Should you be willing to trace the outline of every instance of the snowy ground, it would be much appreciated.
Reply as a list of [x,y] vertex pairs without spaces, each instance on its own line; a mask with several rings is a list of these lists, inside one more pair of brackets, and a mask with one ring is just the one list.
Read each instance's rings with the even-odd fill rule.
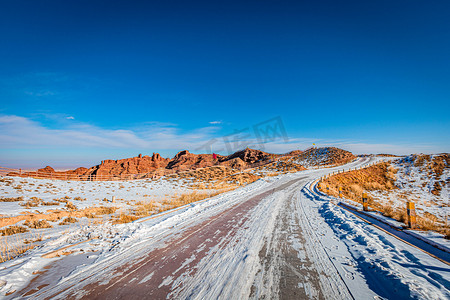
[[[397,169],[395,185],[400,188],[386,192],[371,192],[372,195],[377,198],[380,202],[385,204],[390,203],[394,207],[399,207],[403,209],[406,207],[406,201],[414,201],[416,206],[416,213],[423,216],[427,212],[437,217],[439,221],[444,222],[450,213],[450,167],[444,169],[443,174],[437,179],[432,176],[427,169],[422,166],[415,166],[410,156],[403,158],[391,161],[392,166]],[[436,181],[445,182],[439,195],[435,195],[431,192]],[[431,155],[432,158],[437,155]]]
[[[174,177],[162,177],[156,180],[149,179],[129,181],[70,181],[12,177],[1,177],[0,186],[0,198],[13,198],[22,197],[21,201],[7,202],[0,202],[0,230],[13,225],[24,226],[29,232],[15,234],[10,236],[0,236],[0,254],[6,256],[5,249],[21,248],[27,246],[23,243],[30,240],[36,245],[42,245],[68,232],[75,231],[90,225],[94,220],[84,217],[78,218],[78,222],[66,225],[59,225],[61,219],[48,220],[48,224],[53,228],[32,229],[24,225],[25,219],[14,224],[2,223],[2,219],[22,215],[35,215],[41,213],[47,213],[51,211],[67,211],[66,203],[55,201],[59,199],[65,199],[75,205],[78,211],[86,208],[101,207],[115,207],[119,209],[113,214],[117,216],[134,208],[136,203],[146,203],[150,201],[157,202],[174,196],[197,191],[203,193],[214,193],[215,189],[199,190],[192,188],[192,180]],[[41,199],[39,206],[26,207],[25,204],[35,197]],[[105,215],[100,220],[96,218],[95,222],[105,222],[114,215]],[[43,205],[43,202],[49,202],[54,205]],[[113,195],[116,199],[112,202]],[[8,252],[13,254],[14,250]]]
[[[72,203],[78,208],[83,208],[104,205],[106,201],[101,201],[106,198],[109,202],[115,195],[116,202],[113,206],[127,207],[127,202],[132,201],[141,201],[162,199],[177,194],[192,192],[190,188],[191,182],[187,180],[163,177],[157,180],[150,179],[129,181],[70,181],[43,179],[8,177],[3,177],[3,181],[0,182],[0,197],[10,198],[23,197],[23,201],[11,202],[0,202],[0,215],[7,216],[13,216],[25,211],[31,212],[37,210],[41,212],[62,208],[65,204],[47,206],[42,205],[28,209],[20,205],[33,197],[37,197],[46,202],[51,202],[56,198],[63,198],[67,196]],[[75,200],[80,198],[83,200]]]
[[[271,298],[370,299],[382,297],[388,299],[450,299],[450,273],[447,265],[371,226],[326,200],[314,196],[309,189],[311,181],[337,169],[305,171],[261,179],[252,184],[160,216],[120,225],[105,224],[101,226],[80,228],[50,241],[15,260],[0,264],[0,294],[5,298],[81,298],[104,297],[128,299],[147,297],[159,298],[226,299]],[[96,238],[63,251],[72,254],[49,258],[41,256],[69,244],[90,239]],[[368,162],[368,157],[349,164],[344,168],[360,166]]]

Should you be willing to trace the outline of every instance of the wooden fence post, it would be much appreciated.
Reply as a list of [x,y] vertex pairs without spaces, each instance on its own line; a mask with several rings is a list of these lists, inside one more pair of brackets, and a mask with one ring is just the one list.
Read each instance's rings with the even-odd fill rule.
[[414,228],[416,224],[416,220],[415,203],[413,202],[407,202],[407,213],[408,223],[408,227],[412,229],[413,228]]
[[367,193],[363,193],[362,195],[363,207],[363,211],[368,211],[368,202]]

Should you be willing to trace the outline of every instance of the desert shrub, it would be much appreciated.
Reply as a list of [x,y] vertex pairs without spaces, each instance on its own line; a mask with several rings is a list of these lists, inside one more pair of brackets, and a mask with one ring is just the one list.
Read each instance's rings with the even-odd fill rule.
[[22,226],[13,225],[6,228],[0,230],[0,232],[2,235],[3,236],[13,235],[14,234],[27,232],[28,230],[28,229]]
[[95,218],[96,218],[96,215],[94,213],[90,212],[86,212],[85,214],[84,212],[84,216],[88,218],[92,218],[90,219]]
[[78,208],[71,202],[69,201],[67,202],[65,207],[70,210],[75,210]]
[[444,238],[450,240],[450,229],[446,229],[444,233]]
[[66,218],[62,220],[59,224],[60,225],[69,225],[69,224],[78,222],[79,221],[75,218],[71,217],[66,217]]
[[14,181],[13,179],[7,178],[0,178],[0,182],[5,183],[7,184],[5,185],[9,185],[13,183]]
[[382,213],[384,216],[392,218],[394,215],[394,210],[392,206],[390,205],[384,205],[382,208]]
[[59,202],[63,203],[67,203],[69,201],[63,198],[56,198],[53,200]]
[[431,193],[437,196],[439,196],[442,189],[442,186],[445,186],[445,182],[443,181],[436,181],[433,186],[433,191],[432,189]]
[[28,208],[33,207],[37,207],[41,204],[42,200],[41,198],[35,197],[31,197],[28,201],[20,203],[20,205],[25,207]]
[[47,206],[60,205],[60,202],[54,201],[50,201],[48,202],[42,202],[42,205]]
[[29,227],[30,228],[38,229],[45,228],[52,228],[52,225],[49,224],[47,220],[36,220],[30,221],[32,220],[28,220],[24,222],[24,225]]
[[394,211],[394,214],[392,218],[400,222],[406,223],[407,221],[407,214],[406,209],[401,209],[399,208]]
[[0,202],[14,202],[23,201],[23,196],[19,196],[21,197],[0,197]]

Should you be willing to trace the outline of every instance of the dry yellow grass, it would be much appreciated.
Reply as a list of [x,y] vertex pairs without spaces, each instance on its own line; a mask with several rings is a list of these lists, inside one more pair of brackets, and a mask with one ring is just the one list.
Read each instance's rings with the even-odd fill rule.
[[172,209],[188,204],[202,200],[211,197],[215,196],[221,193],[222,192],[205,193],[197,192],[193,192],[191,193],[187,193],[179,195],[175,195],[171,198],[165,199],[160,203],[161,205],[158,210],[158,212],[160,212]]
[[16,257],[35,247],[35,245],[31,243],[25,244],[26,243],[19,245],[21,246],[11,246],[3,241],[2,239],[0,242],[0,263],[3,262],[7,261]]
[[140,218],[140,217],[134,215],[120,214],[120,216],[114,219],[113,222],[115,224],[120,224],[132,222]]
[[0,236],[0,263],[14,258],[24,253],[29,250],[34,248],[36,246],[36,242],[42,241],[42,235],[33,231],[31,233],[27,234],[27,238],[20,237],[16,236]]
[[141,217],[148,216],[154,213],[155,211],[155,202],[151,201],[143,202],[145,201],[141,201],[136,203],[135,202],[134,214]]
[[[396,170],[389,163],[385,162],[360,170],[352,171],[335,175],[326,179],[319,185],[319,189],[324,192],[335,197],[339,197],[339,187],[342,187],[342,197],[361,203],[362,203],[362,193],[369,191],[383,191],[387,192],[398,188],[394,186]],[[368,201],[370,208],[379,211],[384,215],[406,224],[407,220],[406,208],[395,208],[392,202],[388,203],[380,203],[368,193]],[[427,212],[422,215],[417,214],[416,219],[416,228],[423,230],[432,230],[444,234],[446,238],[450,238],[450,231],[449,227],[437,222],[437,217]],[[424,156],[414,162],[419,166],[426,164],[428,157]],[[404,198],[405,203],[408,199],[407,195],[398,194],[398,198]]]
[[3,236],[7,236],[12,235],[18,233],[23,233],[28,231],[28,229],[26,227],[13,225],[0,230],[0,234]]
[[113,223],[125,223],[132,222],[140,218],[148,216],[166,211],[173,209],[211,197],[215,196],[224,192],[234,189],[234,187],[225,189],[219,191],[211,192],[198,192],[186,193],[179,195],[175,195],[162,200],[157,202],[155,201],[140,201],[135,203],[135,207],[131,210],[126,213],[121,213],[118,217],[114,219]]
[[62,219],[66,217],[81,218],[81,217],[96,218],[106,215],[112,214],[119,208],[115,207],[109,207],[101,206],[99,207],[92,207],[81,209],[75,211],[59,210],[50,210],[46,213],[33,213],[25,212],[22,214],[17,216],[0,218],[0,227],[2,227],[16,224],[21,221],[25,221],[45,220],[54,222]]
[[[389,165],[389,163],[382,163],[360,170],[356,170],[331,176],[323,181],[320,188],[325,192],[333,196],[338,197],[339,195],[339,187],[342,187],[342,196],[349,199],[362,203],[362,196],[363,192],[377,190],[388,191],[396,188],[394,183],[396,170]],[[374,206],[381,210],[383,208],[372,200],[374,199],[369,195],[368,197],[369,205]]]

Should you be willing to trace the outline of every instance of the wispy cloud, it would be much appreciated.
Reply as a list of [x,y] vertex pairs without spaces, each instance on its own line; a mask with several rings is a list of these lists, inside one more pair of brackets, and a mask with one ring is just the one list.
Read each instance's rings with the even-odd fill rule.
[[48,96],[52,96],[56,94],[55,92],[47,90],[33,91],[27,91],[28,90],[24,91],[24,93],[29,96],[42,97]]
[[209,122],[209,124],[215,125],[222,124],[222,121],[213,121]]
[[[113,130],[103,128],[80,122],[75,122],[68,125],[64,128],[56,129],[49,128],[44,126],[40,123],[25,117],[13,115],[8,115],[4,116],[0,116],[0,143],[3,149],[8,148],[15,148],[40,147],[46,148],[57,147],[78,148],[83,147],[114,148],[139,149],[146,148],[150,150],[155,149],[176,149],[181,147],[190,148],[198,147],[203,142],[211,138],[216,129],[211,127],[201,128],[187,132],[183,132],[175,126],[162,123],[153,123],[141,128],[121,129]],[[65,119],[75,120],[74,117],[69,116]]]
[[79,161],[81,153],[88,156],[92,153],[96,152],[96,159],[103,159],[115,153],[134,153],[138,151],[161,152],[166,155],[185,149],[201,153],[212,151],[225,154],[231,151],[241,150],[247,146],[258,148],[265,151],[275,153],[285,153],[292,150],[309,148],[314,142],[317,147],[330,146],[340,147],[358,154],[363,153],[382,153],[405,154],[422,152],[427,153],[441,152],[444,150],[428,144],[417,144],[413,145],[399,144],[366,143],[358,141],[338,140],[331,140],[312,138],[289,137],[288,141],[281,139],[262,144],[255,137],[245,138],[231,142],[219,134],[219,128],[215,126],[210,126],[188,131],[181,130],[176,124],[152,122],[131,128],[113,129],[103,128],[86,123],[76,121],[74,117],[65,115],[70,121],[60,124],[57,129],[46,126],[32,119],[15,115],[0,115],[0,138],[1,152],[0,165],[16,166],[23,161],[31,161],[38,151],[40,164],[54,162],[54,152],[60,156],[59,160],[76,166]]

